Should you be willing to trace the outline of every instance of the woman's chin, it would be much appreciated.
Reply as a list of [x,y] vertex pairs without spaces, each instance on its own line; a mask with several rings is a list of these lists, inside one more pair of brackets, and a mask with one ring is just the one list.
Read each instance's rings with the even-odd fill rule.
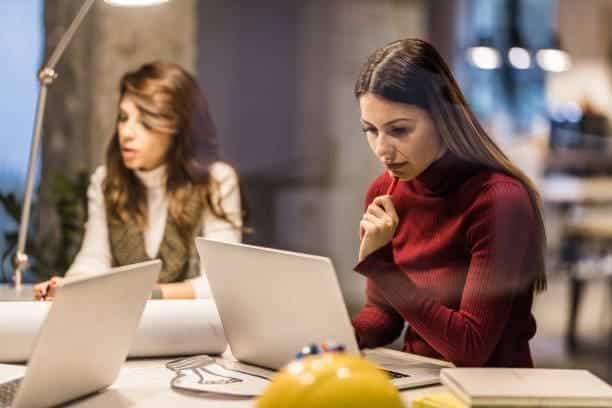
[[127,160],[123,159],[123,163],[126,168],[131,170],[135,170],[140,168],[142,166],[137,161],[133,160]]
[[416,177],[412,174],[408,174],[405,172],[389,170],[388,168],[388,174],[392,177],[396,177],[401,181],[409,181],[415,178]]

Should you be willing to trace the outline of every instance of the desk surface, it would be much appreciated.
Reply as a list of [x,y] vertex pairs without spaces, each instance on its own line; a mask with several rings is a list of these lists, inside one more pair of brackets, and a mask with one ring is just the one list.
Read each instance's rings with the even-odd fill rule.
[[[254,407],[254,399],[248,398],[217,397],[206,395],[172,390],[169,384],[175,374],[164,366],[171,359],[137,359],[127,361],[114,384],[107,389],[91,396],[71,403],[67,407],[89,408],[126,407],[148,407],[152,408],[161,407],[184,407],[213,408],[234,407],[239,408]],[[19,294],[14,288],[5,285],[0,285],[0,300],[32,300],[32,286],[25,286]],[[442,385],[402,391],[401,395],[406,407],[410,407],[413,399],[421,395],[444,390]]]
[[5,284],[0,284],[0,301],[16,301],[20,300],[22,301],[33,300],[33,285],[22,285],[21,291],[17,291],[13,286]]
[[[254,399],[248,398],[216,397],[202,394],[182,392],[171,389],[169,384],[175,374],[164,367],[168,359],[146,359],[144,360],[131,360],[126,362],[118,378],[112,386],[105,390],[89,397],[71,403],[67,407],[89,408],[126,407],[147,407],[151,408],[162,407],[185,407],[212,408],[235,407],[239,408],[254,407]],[[414,399],[421,395],[445,390],[444,386],[430,386],[401,392],[402,399],[406,407],[410,407]]]

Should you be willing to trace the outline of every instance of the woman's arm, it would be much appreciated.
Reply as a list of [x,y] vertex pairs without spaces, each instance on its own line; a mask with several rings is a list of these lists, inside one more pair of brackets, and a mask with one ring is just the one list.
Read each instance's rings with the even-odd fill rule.
[[[220,209],[226,214],[232,222],[216,217],[210,210],[206,210],[203,215],[202,230],[202,236],[213,239],[231,242],[241,242],[242,234],[242,217],[239,184],[237,175],[233,168],[226,163],[218,162],[211,166],[211,175],[219,184],[219,196],[213,196],[213,203],[220,197]],[[194,266],[200,275],[187,281],[191,283],[194,296],[198,298],[209,298],[212,296],[207,279],[198,259],[194,259]]]
[[353,317],[352,322],[358,342],[360,348],[371,348],[380,347],[392,343],[402,332],[404,325],[404,318],[389,305],[371,280],[368,279],[366,286],[366,302],[364,307]]
[[[106,174],[104,167],[98,167],[91,177],[90,184],[87,191],[88,203],[88,219],[85,225],[85,233],[81,247],[72,264],[64,275],[67,277],[71,277],[83,275],[92,275],[107,272],[111,265],[111,260],[110,247],[108,241],[108,229],[106,221],[104,198],[102,187]],[[54,297],[56,288],[61,286],[63,279],[58,277],[54,277],[48,281],[42,282],[34,287],[34,294],[36,299],[44,298],[51,299]],[[57,285],[48,285],[53,281]]]
[[213,191],[212,200],[213,204],[219,203],[220,211],[228,216],[229,221],[215,216],[213,212],[209,210],[205,211],[202,224],[202,232],[204,237],[231,242],[240,242],[242,237],[242,212],[238,176],[234,169],[228,164],[221,162],[216,162],[211,166],[210,175],[219,185],[218,191]]
[[83,242],[80,250],[72,264],[66,273],[66,276],[84,275],[88,275],[107,272],[110,267],[112,262],[108,234],[108,227],[106,217],[105,205],[102,184],[106,176],[106,172],[104,167],[98,167],[92,176],[90,184],[87,192],[88,200],[88,219],[85,225],[85,232]]
[[[497,345],[506,325],[517,292],[529,290],[522,268],[529,262],[526,257],[528,247],[533,244],[533,238],[538,235],[532,206],[524,190],[519,186],[509,183],[500,183],[490,188],[481,195],[473,207],[471,217],[473,221],[468,228],[467,237],[472,255],[459,309],[454,310],[441,304],[416,287],[391,261],[386,263],[378,256],[370,257],[355,268],[369,278],[370,284],[378,289],[388,305],[393,307],[423,339],[446,359],[462,366],[478,366],[486,363]],[[379,255],[379,250],[371,255]]]
[[[382,264],[390,264],[395,266],[390,242],[397,225],[397,215],[394,208],[389,210],[390,218],[380,212],[393,205],[388,195],[381,195],[386,188],[383,183],[392,182],[387,175],[383,175],[371,184],[365,197],[365,210],[359,228],[360,245],[358,258],[360,262],[364,259],[368,259],[370,263],[378,262]],[[373,348],[386,345],[392,342],[400,335],[404,325],[403,317],[389,305],[374,284],[368,279],[366,286],[366,304],[357,315],[353,317],[352,322],[358,342],[360,348]],[[392,224],[378,228],[379,220],[373,218],[390,221]],[[384,203],[380,204],[376,201],[381,199]]]

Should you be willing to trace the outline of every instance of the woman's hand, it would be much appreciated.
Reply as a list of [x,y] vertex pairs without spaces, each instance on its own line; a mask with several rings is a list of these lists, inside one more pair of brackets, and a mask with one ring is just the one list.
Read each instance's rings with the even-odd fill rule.
[[359,262],[376,250],[390,242],[395,233],[399,220],[393,204],[390,195],[377,196],[368,207],[360,222],[360,237],[361,241],[359,255]]
[[34,286],[34,298],[37,300],[53,300],[58,288],[61,287],[64,281],[64,278],[55,276],[48,280],[40,283]]

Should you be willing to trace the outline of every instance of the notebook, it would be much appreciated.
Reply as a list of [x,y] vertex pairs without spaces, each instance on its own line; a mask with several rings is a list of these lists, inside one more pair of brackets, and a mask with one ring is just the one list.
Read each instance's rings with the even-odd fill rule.
[[586,370],[549,369],[501,368],[444,368],[441,372],[441,382],[452,390],[459,399],[467,405],[474,407],[520,407],[524,406],[535,407],[543,406],[548,407],[612,407],[612,387],[601,379]]
[[466,408],[467,406],[461,401],[452,393],[447,391],[448,392],[440,392],[429,394],[419,397],[414,400],[412,404],[412,408]]

